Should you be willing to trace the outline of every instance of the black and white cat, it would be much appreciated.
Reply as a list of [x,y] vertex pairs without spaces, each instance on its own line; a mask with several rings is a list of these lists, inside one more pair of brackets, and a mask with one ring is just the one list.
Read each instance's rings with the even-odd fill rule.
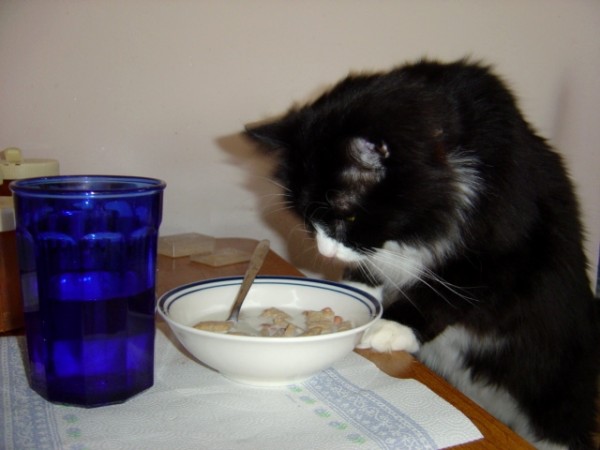
[[424,60],[383,73],[350,75],[309,105],[293,109],[276,121],[247,128],[247,135],[279,154],[277,177],[285,187],[286,199],[316,236],[319,252],[347,263],[346,279],[366,283],[381,294],[385,317],[364,335],[361,345],[383,351],[406,349],[540,448],[591,448],[590,431],[594,428],[599,367],[598,324],[582,246],[582,230],[576,198],[560,157],[532,129],[520,113],[513,96],[500,79],[483,65],[463,60],[447,64]]

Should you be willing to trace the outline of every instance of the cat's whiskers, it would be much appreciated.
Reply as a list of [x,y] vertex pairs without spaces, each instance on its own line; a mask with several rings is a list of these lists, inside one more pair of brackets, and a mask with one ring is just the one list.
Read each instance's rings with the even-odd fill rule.
[[292,235],[299,234],[301,234],[303,240],[310,240],[310,239],[307,235],[308,231],[306,228],[305,224],[300,221],[289,230],[287,238],[291,240],[295,238],[296,237]]
[[289,201],[291,200],[291,196],[289,192],[272,192],[274,193],[270,193],[262,195],[263,200],[264,199],[268,199],[280,197],[286,199],[285,201]]
[[266,205],[263,207],[261,212],[268,215],[272,215],[285,211],[289,211],[293,209],[293,206],[290,205],[284,202],[270,205]]
[[[369,264],[365,261],[359,262],[357,267],[364,276],[364,277],[375,285],[377,285],[384,281],[384,285],[393,286],[395,293],[400,294],[418,310],[420,310],[418,303],[412,300],[412,299],[402,287],[402,286],[397,283],[387,274],[381,270],[378,266]],[[385,298],[381,299],[385,305]],[[378,274],[373,273],[378,271]]]
[[272,184],[279,188],[286,193],[290,193],[291,189],[287,186],[283,184],[275,179],[271,177],[265,176],[256,176],[255,178],[262,180],[267,181],[271,184]]
[[[440,286],[453,294],[458,298],[465,300],[470,304],[477,303],[476,299],[464,293],[462,288],[446,281],[427,266],[422,264],[415,264],[413,260],[400,252],[396,252],[392,250],[382,249],[370,252],[366,262],[361,263],[369,270],[376,269],[382,279],[383,278],[398,291],[406,297],[406,295],[403,288],[415,283],[419,282],[425,285],[451,306],[456,307],[436,285]],[[385,267],[393,269],[386,271]],[[393,271],[396,271],[396,276],[393,276]]]
[[282,211],[289,210],[293,209],[293,204],[291,200],[291,194],[284,192],[274,193],[266,194],[262,196],[262,201],[261,212],[267,214],[275,214]]
[[[429,287],[445,301],[449,304],[452,303],[427,280],[426,275],[431,275],[420,267],[413,265],[411,260],[403,255],[386,250],[380,250],[373,253],[370,259],[378,262],[366,265],[371,269],[377,270],[382,278],[388,282],[384,283],[393,286],[395,291],[400,292],[416,307],[418,307],[417,303],[412,301],[407,295],[404,288],[415,283],[419,282]],[[397,269],[400,260],[409,264],[402,264],[401,270],[403,280],[393,276],[383,268],[392,266]],[[409,282],[406,281],[407,278],[411,278]]]
[[366,264],[359,262],[356,267],[370,284],[377,285],[381,283],[381,279],[376,276],[375,275],[368,264]]

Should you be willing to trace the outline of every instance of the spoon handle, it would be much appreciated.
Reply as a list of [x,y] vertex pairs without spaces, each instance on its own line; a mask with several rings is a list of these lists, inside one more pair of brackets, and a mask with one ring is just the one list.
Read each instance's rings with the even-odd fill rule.
[[249,290],[269,251],[270,244],[269,240],[262,240],[256,246],[250,259],[248,268],[245,274],[229,316],[227,320],[230,321],[237,321],[241,306]]

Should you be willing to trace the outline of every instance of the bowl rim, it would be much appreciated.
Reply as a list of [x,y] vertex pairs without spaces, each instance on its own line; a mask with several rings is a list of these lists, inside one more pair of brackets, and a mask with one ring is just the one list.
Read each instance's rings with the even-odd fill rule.
[[[375,320],[381,318],[383,311],[383,304],[369,293],[356,287],[333,281],[301,276],[269,275],[258,275],[254,283],[264,281],[287,281],[307,286],[316,285],[334,287],[341,290],[353,293],[352,297],[366,305],[371,312],[369,321],[362,325],[346,330],[333,333],[311,336],[279,337],[247,336],[218,333],[198,329],[182,324],[168,316],[168,309],[177,299],[197,290],[208,284],[219,283],[231,281],[241,283],[243,276],[228,276],[196,281],[181,285],[167,291],[159,297],[156,307],[156,312],[170,325],[187,332],[201,336],[244,342],[292,343],[316,341],[327,339],[341,338],[350,335],[357,334],[372,325]],[[180,296],[175,297],[179,292]]]

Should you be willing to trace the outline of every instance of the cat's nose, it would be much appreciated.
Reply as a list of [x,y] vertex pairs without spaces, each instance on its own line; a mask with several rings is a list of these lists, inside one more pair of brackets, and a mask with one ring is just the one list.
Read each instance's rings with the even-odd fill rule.
[[315,225],[316,233],[316,239],[318,251],[324,256],[330,258],[334,258],[347,263],[356,263],[364,259],[366,257],[358,252],[348,247],[342,243],[327,235],[322,227]]
[[330,237],[326,235],[322,228],[318,226],[315,226],[316,230],[316,240],[317,246],[319,253],[326,257],[333,258],[335,257],[338,251],[339,244]]

